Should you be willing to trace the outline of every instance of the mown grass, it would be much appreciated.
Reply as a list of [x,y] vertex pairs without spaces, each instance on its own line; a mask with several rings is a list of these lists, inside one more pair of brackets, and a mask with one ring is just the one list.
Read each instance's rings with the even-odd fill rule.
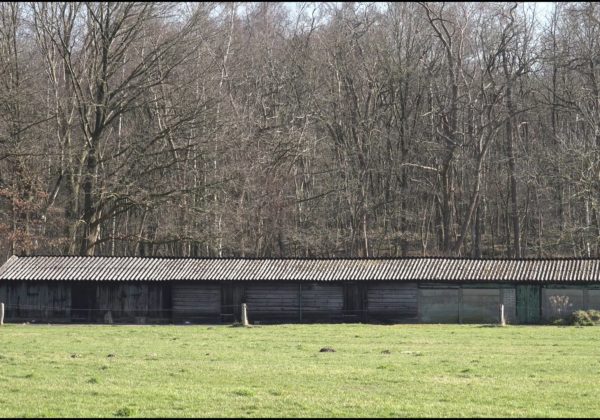
[[[595,327],[513,326],[502,328],[472,325],[287,325],[234,328],[226,326],[96,326],[20,325],[10,324],[0,328],[0,417],[407,417],[597,417],[600,413],[600,329]],[[332,347],[336,352],[319,352],[322,347]]]

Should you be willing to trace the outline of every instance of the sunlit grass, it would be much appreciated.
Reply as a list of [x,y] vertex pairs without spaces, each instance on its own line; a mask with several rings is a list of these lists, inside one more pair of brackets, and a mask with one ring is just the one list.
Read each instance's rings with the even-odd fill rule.
[[[600,413],[600,328],[510,326],[503,328],[469,325],[287,325],[234,328],[227,326],[50,326],[10,324],[0,328],[0,417],[267,417],[354,417],[521,416],[597,417]],[[335,352],[319,352],[322,347],[331,347]]]

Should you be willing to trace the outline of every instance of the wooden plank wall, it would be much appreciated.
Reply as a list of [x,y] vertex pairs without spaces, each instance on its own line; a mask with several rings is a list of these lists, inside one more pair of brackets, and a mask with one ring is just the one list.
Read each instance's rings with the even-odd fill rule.
[[247,305],[248,315],[249,322],[283,322],[298,321],[300,308],[299,299],[299,283],[254,282],[246,286],[245,301]]
[[[165,297],[166,288],[164,284],[153,284],[130,282],[89,282],[94,286],[90,289],[96,296],[96,302],[91,312],[91,317],[85,322],[107,322],[107,312],[111,311],[112,322],[144,323],[170,322],[170,315]],[[75,282],[14,281],[16,282],[4,282],[0,287],[0,300],[6,304],[6,321],[11,322],[71,322],[71,287]]]
[[66,322],[70,321],[70,287],[64,282],[22,281],[4,281],[0,286],[0,301],[5,302],[5,322]]
[[415,322],[418,318],[418,289],[416,283],[384,282],[377,282],[368,285],[367,294],[367,303],[368,319],[372,321],[383,322]]
[[113,322],[118,323],[122,322],[131,323],[165,323],[170,321],[170,316],[168,294],[168,285],[162,282],[153,283],[131,282],[98,282],[96,296],[96,308],[94,320],[98,322],[108,322],[109,311]]
[[344,297],[344,289],[342,284],[320,283],[315,282],[313,283],[302,283],[298,284],[299,290],[301,294],[301,308],[299,308],[299,321],[334,321],[343,319]]
[[[164,282],[154,283],[132,282],[90,282],[96,291],[95,314],[92,321],[105,322],[107,310],[111,311],[113,322],[151,323],[164,322],[233,322],[222,318],[223,313],[237,315],[242,301],[247,302],[250,322],[327,322],[348,321],[344,316],[344,284],[340,282],[325,283],[311,282],[239,282],[226,285],[220,282]],[[366,285],[366,300],[363,306],[370,322],[409,322],[456,323],[460,322],[489,323],[498,322],[498,305],[503,302],[508,323],[516,323],[515,286],[504,284],[464,284],[371,282]],[[6,322],[71,322],[71,285],[75,282],[3,281],[0,285],[0,300],[6,304]],[[600,309],[600,287],[585,285],[549,285],[541,289],[542,319],[548,321],[565,316],[578,309]],[[228,287],[232,290],[228,300],[222,293]],[[171,319],[171,304],[174,315]],[[228,312],[224,312],[226,303]]]
[[221,284],[217,282],[174,282],[171,289],[172,297],[172,301],[173,321],[178,323],[183,322],[220,322],[221,316]]

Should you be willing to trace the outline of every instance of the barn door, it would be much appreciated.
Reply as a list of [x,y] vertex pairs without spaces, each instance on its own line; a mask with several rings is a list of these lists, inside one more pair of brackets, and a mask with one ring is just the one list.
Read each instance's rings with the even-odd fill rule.
[[234,311],[233,287],[231,283],[221,283],[221,322],[232,322],[236,321]]
[[344,283],[344,320],[352,322],[359,322],[366,319],[366,311],[367,307],[366,304],[367,298],[366,293],[366,289],[363,284],[355,282]]
[[232,282],[221,282],[221,322],[241,322],[241,303],[245,301],[245,287],[239,284],[236,284]]
[[71,320],[75,322],[89,322],[94,320],[94,310],[96,307],[96,284],[76,283],[71,286]]
[[517,319],[520,324],[534,324],[540,322],[540,287],[536,285],[517,285],[516,290],[516,305]]

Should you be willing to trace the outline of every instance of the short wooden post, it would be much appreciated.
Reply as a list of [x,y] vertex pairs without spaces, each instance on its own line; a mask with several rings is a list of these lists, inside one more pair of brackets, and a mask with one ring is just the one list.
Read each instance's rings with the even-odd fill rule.
[[501,304],[500,307],[500,324],[501,326],[505,326],[506,324],[504,312],[504,304]]
[[4,318],[5,308],[4,303],[0,303],[0,326],[2,326],[4,322]]
[[242,303],[242,309],[241,307],[242,312],[241,316],[242,320],[242,325],[245,327],[249,325],[247,315],[247,307],[246,303]]

